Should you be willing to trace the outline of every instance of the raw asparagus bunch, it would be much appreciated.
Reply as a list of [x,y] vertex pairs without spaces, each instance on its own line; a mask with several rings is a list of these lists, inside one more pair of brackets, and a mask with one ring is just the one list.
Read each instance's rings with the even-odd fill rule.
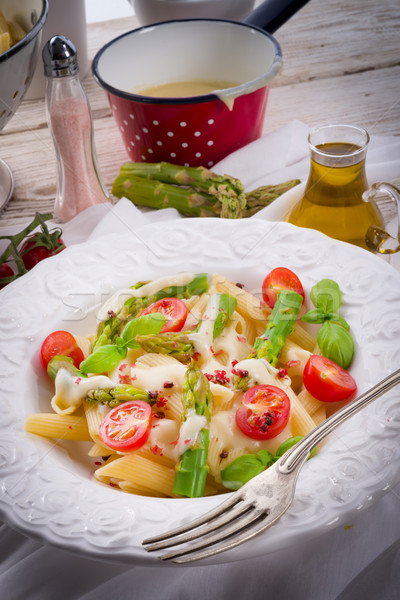
[[[209,441],[209,433],[208,424],[212,414],[213,404],[213,398],[207,378],[196,365],[192,362],[187,369],[183,382],[182,396],[183,412],[183,421],[204,417],[201,428],[195,439],[190,441],[190,445],[181,455],[176,471],[173,492],[178,495],[190,497],[200,497],[204,495],[205,484],[208,471],[207,461]],[[183,434],[184,422],[181,427],[181,437]]]
[[96,335],[92,342],[92,352],[104,345],[113,344],[127,321],[134,318],[145,308],[154,302],[163,298],[174,297],[182,299],[189,298],[194,295],[199,295],[208,291],[208,283],[207,274],[202,273],[195,276],[191,282],[184,286],[171,286],[160,290],[151,296],[143,297],[132,297],[127,300],[117,314],[114,314],[100,324]]
[[127,401],[136,400],[141,400],[147,402],[151,405],[155,403],[156,399],[148,392],[144,390],[141,390],[130,385],[122,384],[109,389],[94,389],[89,391],[85,399],[90,403],[98,403],[107,405],[112,408]]
[[[272,366],[276,366],[282,349],[288,336],[293,332],[295,325],[303,300],[302,296],[296,292],[289,290],[281,290],[278,294],[274,307],[268,318],[266,328],[262,336],[256,339],[252,351],[247,358],[266,359]],[[246,389],[249,383],[249,376],[240,374],[235,381],[235,388],[241,390]]]
[[299,183],[299,180],[293,180],[274,186],[264,186],[245,194],[243,185],[239,180],[227,175],[221,176],[203,167],[185,167],[162,162],[160,163],[125,163],[120,169],[120,174],[115,180],[112,187],[112,193],[116,198],[126,197],[137,205],[160,209],[169,207],[177,209],[183,216],[234,218],[243,218],[251,216],[270,203],[280,195]]
[[[133,202],[148,206],[148,204],[142,204],[141,198],[146,197],[150,188],[153,192],[153,201],[162,199],[164,207],[172,202],[177,203],[174,207],[184,214],[186,210],[185,203],[189,204],[192,209],[196,209],[196,216],[207,216],[202,214],[201,207],[217,216],[217,210],[223,218],[240,218],[246,203],[243,185],[239,180],[228,175],[222,176],[216,174],[203,167],[184,167],[164,162],[159,163],[125,163],[120,170],[120,175],[114,183],[112,193],[118,197],[120,183],[130,191],[135,188]],[[153,204],[153,208],[159,208]],[[188,200],[186,201],[189,192]]]
[[223,193],[231,191],[239,195],[244,191],[243,185],[240,180],[236,179],[229,175],[222,176],[212,172],[204,167],[186,167],[163,162],[157,163],[127,163],[121,167],[121,173],[135,175],[139,177],[145,177],[168,183],[191,187],[195,187],[201,191],[216,195],[220,191]]

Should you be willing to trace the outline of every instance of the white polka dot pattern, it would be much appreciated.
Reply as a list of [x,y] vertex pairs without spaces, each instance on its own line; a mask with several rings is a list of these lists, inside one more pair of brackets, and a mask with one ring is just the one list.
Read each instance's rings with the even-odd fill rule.
[[128,153],[132,161],[143,161],[156,162],[173,160],[177,164],[196,166],[202,165],[210,167],[232,152],[260,137],[262,131],[263,115],[265,110],[268,91],[266,87],[240,98],[236,99],[231,110],[220,100],[211,100],[194,103],[163,103],[154,98],[154,102],[139,102],[115,96],[109,95],[110,103],[114,116],[122,135]]

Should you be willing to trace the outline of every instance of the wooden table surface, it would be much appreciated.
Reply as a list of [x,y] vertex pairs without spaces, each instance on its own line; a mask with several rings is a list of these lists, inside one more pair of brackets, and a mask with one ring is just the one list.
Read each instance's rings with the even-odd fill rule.
[[[361,125],[374,135],[400,135],[400,8],[398,0],[312,0],[274,34],[283,49],[284,67],[272,84],[264,127],[264,133],[272,131],[295,119],[312,126],[329,122],[345,122]],[[30,221],[36,211],[52,212],[56,188],[56,161],[53,144],[47,127],[44,100],[25,100],[0,135],[0,157],[8,163],[15,177],[15,189],[13,197],[0,217],[0,228]],[[104,92],[95,82],[90,71],[83,81],[93,111],[96,149],[101,170],[108,190],[122,165],[128,158]],[[135,16],[88,25],[89,58],[92,59],[101,46],[121,33],[138,26]]]

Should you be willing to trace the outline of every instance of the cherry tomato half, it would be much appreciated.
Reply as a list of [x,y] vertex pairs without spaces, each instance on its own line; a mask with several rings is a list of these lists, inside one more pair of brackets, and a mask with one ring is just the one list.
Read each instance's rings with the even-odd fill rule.
[[99,436],[105,445],[114,450],[124,452],[128,452],[141,447],[147,440],[150,432],[152,411],[149,404],[141,400],[133,400],[122,404],[109,411],[99,427]]
[[186,320],[188,311],[185,302],[176,298],[164,298],[151,304],[141,312],[141,316],[157,312],[165,316],[166,321],[160,333],[171,332],[176,332],[182,330]]
[[65,244],[60,237],[53,245],[53,243],[48,247],[44,245],[41,245],[41,239],[40,234],[34,234],[25,241],[20,249],[20,253],[24,264],[27,270],[31,270],[34,266],[43,260],[60,252],[65,249]]
[[269,385],[258,385],[247,390],[242,397],[242,405],[236,412],[236,423],[240,430],[247,436],[253,439],[260,440],[264,440],[273,438],[283,431],[288,421],[290,412],[290,399],[284,391],[277,387]]
[[69,356],[73,361],[75,367],[79,368],[80,364],[84,359],[84,356],[82,351],[77,344],[73,335],[67,331],[59,330],[48,335],[42,343],[40,355],[42,363],[47,372],[47,366],[50,360],[55,356]]
[[323,402],[334,402],[353,399],[357,391],[357,386],[355,381],[349,373],[333,361],[323,356],[316,355],[312,355],[307,362],[303,374],[303,381],[304,385],[311,395]]
[[275,304],[278,292],[283,289],[295,291],[303,297],[303,303],[304,301],[305,295],[303,287],[297,275],[289,269],[284,267],[279,267],[274,269],[266,276],[262,285],[262,292],[263,298],[267,305],[273,308]]

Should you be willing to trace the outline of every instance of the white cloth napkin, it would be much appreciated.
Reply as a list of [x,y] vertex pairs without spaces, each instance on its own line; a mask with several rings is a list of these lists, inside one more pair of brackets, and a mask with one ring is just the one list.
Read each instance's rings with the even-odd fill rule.
[[[400,582],[400,483],[373,505],[354,517],[347,527],[339,527],[305,544],[237,564],[218,565],[209,567],[135,567],[87,558],[56,548],[47,547],[14,531],[6,524],[0,525],[0,596],[8,600],[151,600],[157,598],[164,600],[232,600],[261,600],[276,597],[286,600],[355,600],[362,599],[396,600]],[[240,178],[248,189],[269,183],[276,183],[296,177],[303,179],[307,176],[309,163],[307,140],[308,128],[302,123],[294,121],[231,155],[219,163],[213,170]],[[115,205],[105,204],[88,209],[63,226],[63,238],[67,246],[112,232],[138,231],[142,226],[155,221],[181,218],[174,209],[146,212],[138,210],[125,198]],[[400,137],[372,137],[367,162],[367,173],[371,183],[379,179],[390,181],[400,176]],[[285,204],[284,198],[258,214],[258,218],[279,219]],[[22,227],[1,230],[0,234],[13,233]]]

